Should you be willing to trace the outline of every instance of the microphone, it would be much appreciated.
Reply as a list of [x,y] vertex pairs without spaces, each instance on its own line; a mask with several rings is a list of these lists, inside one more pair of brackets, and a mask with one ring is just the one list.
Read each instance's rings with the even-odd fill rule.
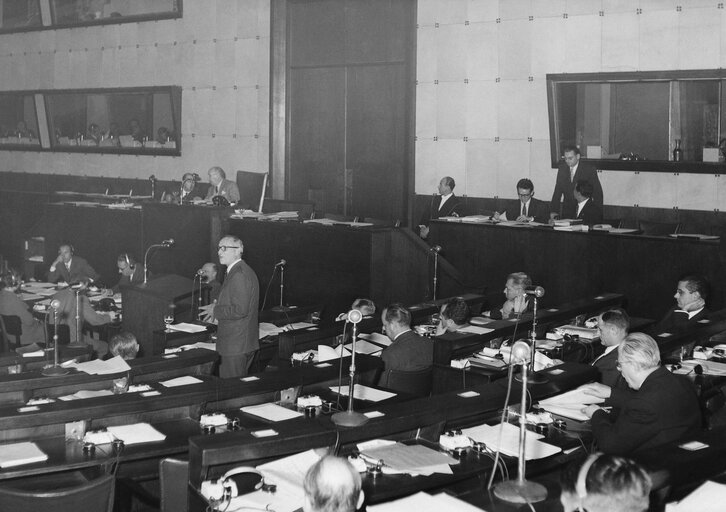
[[56,310],[59,309],[60,305],[60,301],[57,299],[53,300],[52,300],[50,304],[50,307]]
[[153,173],[149,178],[148,178],[150,182],[154,183],[157,179]]
[[193,174],[193,179],[195,182],[200,181],[201,181],[201,178],[199,174],[195,172]]
[[363,317],[362,313],[358,310],[356,309],[352,309],[347,313],[347,317],[346,321],[350,323],[357,324],[361,321]]
[[203,269],[199,269],[198,271],[197,269],[196,275],[198,276],[202,276],[204,275],[204,271]]
[[529,362],[530,356],[530,346],[525,342],[520,340],[520,341],[515,342],[511,349],[511,354],[512,360],[514,364],[525,364]]
[[428,249],[432,252],[436,253],[440,253],[442,249],[443,248],[439,245],[435,245]]
[[173,247],[171,246],[175,245],[175,240],[172,238],[168,239],[161,242],[161,245],[168,248],[169,247]]
[[541,286],[527,286],[524,291],[526,295],[534,296],[538,298],[544,297],[545,291]]
[[275,263],[275,268],[286,265],[286,261],[285,259],[281,259],[276,265]]

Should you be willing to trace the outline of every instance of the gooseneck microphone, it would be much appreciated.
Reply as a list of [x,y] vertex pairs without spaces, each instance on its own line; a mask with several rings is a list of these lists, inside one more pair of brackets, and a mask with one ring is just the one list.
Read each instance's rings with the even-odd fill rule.
[[164,240],[158,244],[153,244],[149,246],[145,252],[144,257],[144,261],[143,265],[144,271],[144,278],[143,285],[146,285],[148,281],[148,256],[151,250],[158,247],[169,248],[175,245],[175,240],[172,238]]
[[169,238],[171,239],[163,240],[161,243],[162,246],[167,247],[167,248],[172,246],[175,245],[175,241],[173,238]]
[[540,298],[544,296],[545,292],[544,288],[540,286],[529,286],[525,288],[524,293],[527,295],[534,296],[538,298]]
[[443,248],[439,245],[434,245],[429,249],[431,252],[440,253],[442,249]]
[[281,259],[278,263],[275,264],[275,268],[279,267],[284,266],[286,265],[286,261],[285,259]]
[[56,310],[59,309],[60,305],[60,301],[57,299],[51,301],[50,306],[51,308]]
[[200,276],[204,275],[204,271],[203,269],[199,269],[198,271],[197,269],[196,276]]

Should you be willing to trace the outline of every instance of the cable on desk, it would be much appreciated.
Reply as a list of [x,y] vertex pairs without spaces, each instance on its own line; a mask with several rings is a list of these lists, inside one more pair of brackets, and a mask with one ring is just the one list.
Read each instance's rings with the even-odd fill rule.
[[[511,392],[513,377],[513,367],[510,363],[508,373],[508,381],[507,390],[500,420],[500,425],[497,443],[497,449],[495,455],[495,469],[496,467],[500,456],[501,434],[502,436],[503,426],[507,412]],[[487,486],[487,490],[491,489],[496,471],[492,471]]]

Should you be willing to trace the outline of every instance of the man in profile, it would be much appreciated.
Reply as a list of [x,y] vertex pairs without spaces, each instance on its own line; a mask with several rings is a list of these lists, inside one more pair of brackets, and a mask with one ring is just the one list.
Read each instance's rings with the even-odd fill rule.
[[600,383],[612,388],[622,383],[622,378],[620,372],[617,368],[618,358],[618,347],[627,337],[630,326],[630,319],[628,314],[621,308],[616,308],[603,312],[597,319],[600,341],[605,348],[604,353],[594,360],[592,364],[600,373]]
[[394,303],[384,309],[381,316],[384,333],[391,339],[392,343],[382,351],[381,356],[385,366],[384,370],[411,371],[427,369],[433,365],[433,342],[429,339],[421,336],[410,329],[411,317],[410,313],[402,304]]
[[575,219],[581,219],[585,225],[591,226],[602,222],[603,215],[601,205],[594,202],[592,198],[593,194],[593,185],[588,181],[582,180],[578,180],[575,185],[575,189],[573,193],[574,198],[577,203],[577,207]]
[[124,286],[142,284],[144,280],[143,266],[138,264],[134,256],[128,253],[121,253],[117,259],[117,266],[120,277],[118,282],[112,289],[114,293],[119,292],[121,287]]
[[210,185],[205,200],[211,200],[218,196],[222,197],[230,203],[237,203],[240,199],[240,193],[237,184],[233,181],[226,179],[225,171],[220,167],[215,166],[209,169],[208,173]]
[[217,264],[212,262],[206,262],[200,270],[202,282],[208,286],[209,286],[209,299],[208,303],[212,303],[218,299],[221,288],[221,284],[218,278],[219,268]]
[[188,202],[196,200],[201,200],[206,194],[198,184],[199,176],[194,173],[187,172],[182,177],[182,182],[180,190],[172,193],[172,199],[178,199],[177,202]]
[[678,280],[677,290],[674,296],[677,304],[668,311],[655,327],[655,332],[672,332],[681,331],[702,320],[708,319],[709,312],[706,306],[710,287],[708,282],[702,276],[694,275],[687,275]]
[[595,389],[600,389],[602,398],[610,398],[610,403],[620,411],[614,416],[607,410],[597,405],[590,405],[582,410],[590,418],[594,438],[600,451],[608,454],[628,455],[639,451],[686,438],[699,430],[701,423],[701,414],[697,396],[691,382],[682,376],[673,374],[660,364],[660,352],[657,343],[648,335],[641,333],[630,333],[619,346],[617,366],[632,392],[611,394],[612,389],[601,385]]
[[237,236],[227,235],[221,239],[218,246],[219,263],[227,267],[227,274],[221,288],[217,302],[200,308],[203,321],[218,323],[216,348],[221,357],[219,376],[223,378],[232,377],[243,377],[247,375],[255,353],[259,348],[258,316],[259,284],[255,272],[241,259],[244,249],[242,241]]
[[424,213],[418,226],[419,232],[419,236],[423,239],[427,239],[429,234],[429,227],[430,221],[441,217],[458,216],[462,214],[462,206],[458,198],[453,192],[455,186],[455,182],[453,178],[447,176],[441,179],[438,186],[438,195],[434,194],[431,199],[430,205]]
[[580,161],[580,150],[575,146],[565,146],[564,151],[564,161],[559,165],[556,179],[556,183],[550,205],[550,218],[554,219],[560,215],[564,218],[576,219],[577,203],[573,197],[575,185],[579,180],[589,181],[593,187],[592,197],[596,204],[603,205],[603,191],[595,168],[591,164]]
[[48,282],[54,282],[77,283],[83,280],[92,281],[98,279],[98,274],[84,258],[75,255],[73,246],[68,243],[64,243],[59,248],[57,257],[50,266],[48,276]]
[[533,183],[530,179],[524,178],[519,180],[516,186],[519,200],[517,207],[513,207],[500,214],[495,212],[493,216],[494,220],[504,221],[511,220],[515,220],[519,222],[530,222],[547,223],[549,219],[549,205],[545,202],[534,198],[534,187]]
[[455,332],[467,326],[470,316],[470,309],[467,303],[461,298],[455,297],[448,300],[441,306],[440,313],[440,321],[436,331],[436,336],[440,336],[448,332]]
[[310,467],[304,479],[303,486],[305,496],[303,510],[305,512],[353,512],[362,506],[364,499],[364,494],[361,488],[361,479],[359,474],[346,459],[329,455],[324,457]]

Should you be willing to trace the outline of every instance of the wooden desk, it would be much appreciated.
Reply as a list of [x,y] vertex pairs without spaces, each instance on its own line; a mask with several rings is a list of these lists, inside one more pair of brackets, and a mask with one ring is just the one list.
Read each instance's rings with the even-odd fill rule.
[[[440,221],[432,221],[430,238],[443,247],[445,257],[462,273],[479,279],[493,289],[501,288],[509,272],[524,271],[546,290],[544,305],[568,302],[573,297],[589,296],[608,290],[628,295],[629,303],[627,309],[631,315],[659,319],[673,304],[673,292],[680,275],[695,272],[703,273],[708,281],[713,284],[726,282],[726,269],[723,264],[723,250],[719,242],[636,235],[619,235],[593,231],[588,233],[554,231],[550,228],[513,227]],[[721,285],[711,298],[713,308],[723,308],[726,290]]]

